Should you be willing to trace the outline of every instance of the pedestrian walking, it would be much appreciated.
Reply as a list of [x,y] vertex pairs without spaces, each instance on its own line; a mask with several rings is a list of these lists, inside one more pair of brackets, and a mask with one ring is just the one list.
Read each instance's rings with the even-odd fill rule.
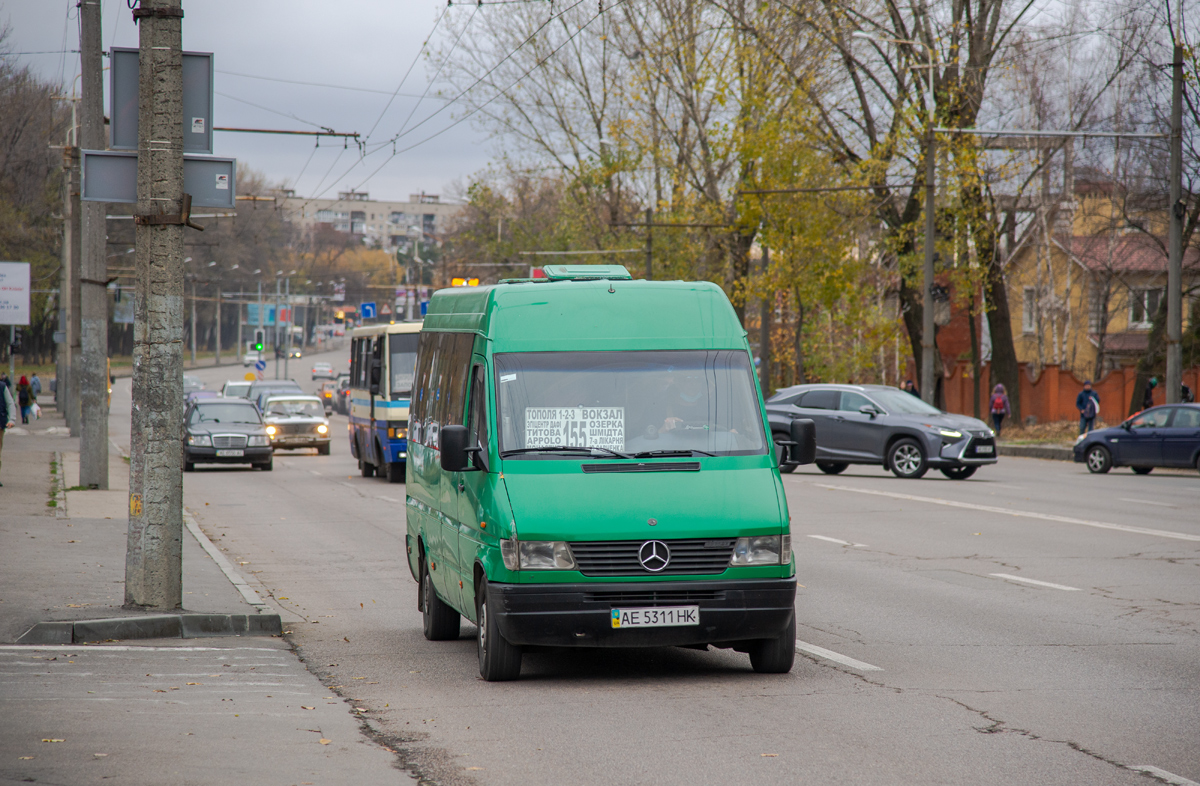
[[1182,384],[1181,389],[1181,396],[1180,401],[1183,403],[1193,403],[1195,400],[1194,394],[1191,388],[1187,384]]
[[29,415],[32,403],[31,398],[30,386],[27,378],[23,374],[17,385],[17,401],[20,411],[22,424],[28,424],[29,420]]
[[1098,413],[1099,401],[1099,396],[1093,389],[1091,381],[1087,380],[1084,384],[1083,389],[1077,396],[1075,404],[1080,414],[1080,420],[1079,435],[1084,434],[1092,430]]
[[1003,384],[997,383],[993,389],[990,401],[990,411],[994,429],[998,436],[1001,431],[1003,421],[1005,417],[1011,414],[1011,407],[1010,402]]
[[12,384],[6,372],[0,372],[0,385],[2,385],[11,392]]
[[920,393],[912,380],[906,380],[903,385],[903,390],[915,397],[920,398]]
[[42,393],[42,384],[36,372],[33,372],[30,378],[30,386],[33,397],[35,400]]
[[[8,384],[0,384],[0,454],[2,454],[4,435],[5,431],[15,426],[15,421],[16,404],[13,398],[10,390]],[[4,485],[0,482],[0,486]]]
[[1158,381],[1156,377],[1151,377],[1148,381],[1144,391],[1143,401],[1142,406],[1143,410],[1148,409],[1154,406],[1153,395],[1153,390],[1158,386]]

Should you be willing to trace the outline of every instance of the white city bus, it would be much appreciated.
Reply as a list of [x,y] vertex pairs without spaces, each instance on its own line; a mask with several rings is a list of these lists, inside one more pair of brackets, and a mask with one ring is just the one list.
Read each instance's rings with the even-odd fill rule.
[[349,405],[349,437],[352,454],[356,457],[362,477],[385,476],[391,483],[404,481],[407,456],[408,417],[421,322],[363,326],[352,330]]

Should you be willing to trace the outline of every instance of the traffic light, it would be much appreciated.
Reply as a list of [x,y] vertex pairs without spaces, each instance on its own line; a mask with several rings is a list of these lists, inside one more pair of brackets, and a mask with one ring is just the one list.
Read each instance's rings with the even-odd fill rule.
[[254,341],[252,345],[252,349],[257,352],[261,352],[264,348],[264,330],[260,329],[256,329],[255,332]]

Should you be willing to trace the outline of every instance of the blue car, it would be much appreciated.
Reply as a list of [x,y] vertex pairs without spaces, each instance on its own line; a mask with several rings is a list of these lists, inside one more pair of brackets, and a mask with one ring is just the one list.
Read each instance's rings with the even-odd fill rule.
[[1091,473],[1106,473],[1115,466],[1129,466],[1137,474],[1149,474],[1154,467],[1200,468],[1200,404],[1178,404],[1154,407],[1138,413],[1118,426],[1094,430],[1079,437],[1074,446],[1074,461],[1085,463]]

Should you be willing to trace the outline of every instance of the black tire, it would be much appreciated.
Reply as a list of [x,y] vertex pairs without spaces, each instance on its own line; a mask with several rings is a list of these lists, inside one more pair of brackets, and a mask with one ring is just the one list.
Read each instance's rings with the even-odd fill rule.
[[331,454],[331,444],[325,444],[323,445],[319,445],[317,449],[318,455],[323,455],[327,456]]
[[791,441],[790,435],[779,432],[772,432],[772,439],[775,444],[776,454],[779,465],[779,469],[781,473],[790,473],[794,472],[798,464],[792,463],[785,463],[782,459],[786,448],[778,443]]
[[894,443],[889,450],[887,458],[888,466],[897,477],[904,479],[918,479],[925,475],[928,469],[928,463],[923,450],[917,441],[911,438],[903,438]]
[[388,483],[401,483],[405,481],[405,462],[389,462],[386,468],[386,475]]
[[374,476],[375,472],[375,466],[366,462],[361,458],[359,458],[358,463],[360,474],[363,478],[369,478]]
[[1112,467],[1112,459],[1111,454],[1107,448],[1102,445],[1094,445],[1087,450],[1085,457],[1085,462],[1089,471],[1095,474],[1104,474],[1110,471]]
[[494,617],[488,613],[486,578],[482,578],[476,592],[476,607],[478,624],[477,639],[477,650],[481,677],[486,681],[508,681],[518,679],[520,675],[522,656],[521,648],[508,642],[501,633]]
[[263,471],[273,471],[273,456],[265,462],[253,465],[257,468]]
[[775,638],[756,641],[751,644],[748,652],[753,670],[758,673],[778,674],[790,672],[794,663],[796,643],[796,623],[794,610],[788,624],[783,632]]
[[422,566],[423,630],[426,639],[432,641],[453,640],[459,638],[460,628],[460,615],[439,598],[434,587],[428,565],[424,560]]
[[836,475],[841,473],[849,466],[848,463],[842,462],[830,462],[822,461],[820,462],[816,462],[817,467],[824,473],[830,475]]
[[944,468],[940,470],[946,477],[952,480],[965,480],[972,476],[977,470],[977,466],[966,466],[962,467],[958,467]]
[[185,460],[183,466],[183,472],[193,472],[195,469],[195,463]]
[[1131,467],[1133,472],[1139,475],[1147,475],[1151,473],[1154,467]]

